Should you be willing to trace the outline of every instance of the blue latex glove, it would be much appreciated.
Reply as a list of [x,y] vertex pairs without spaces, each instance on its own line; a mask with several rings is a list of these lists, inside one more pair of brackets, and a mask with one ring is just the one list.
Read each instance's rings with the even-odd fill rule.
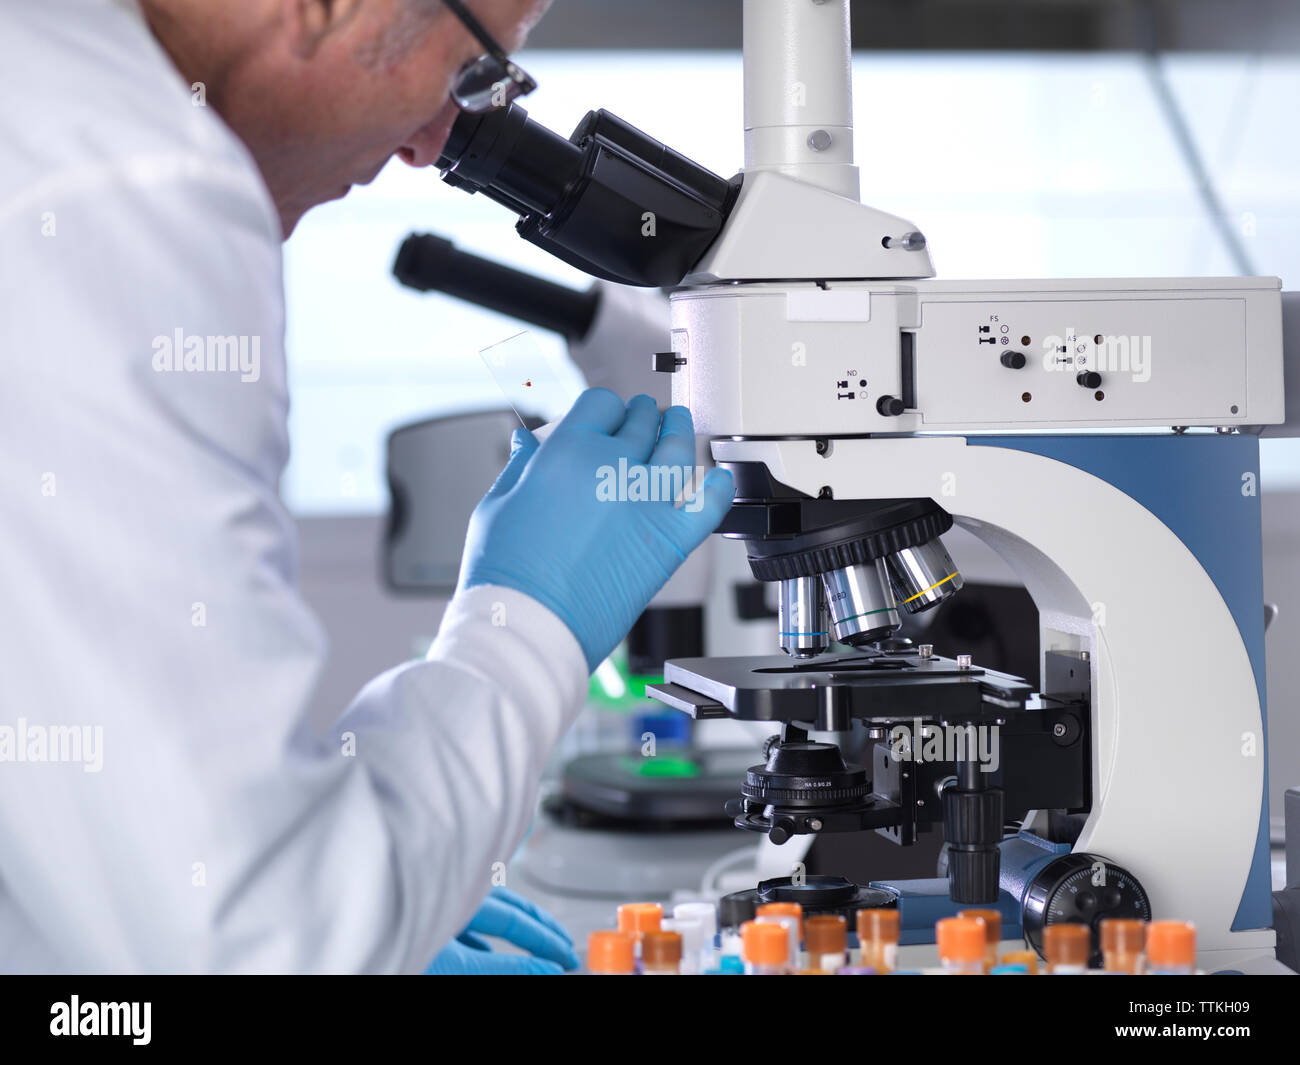
[[[579,963],[571,937],[558,921],[525,899],[503,888],[493,889],[464,931],[434,959],[425,974],[438,975],[550,975],[577,968]],[[526,955],[496,953],[482,937],[486,935],[501,938],[530,953]]]
[[640,394],[626,404],[608,389],[594,388],[585,391],[543,444],[523,428],[515,431],[510,460],[471,518],[461,573],[461,587],[492,584],[513,588],[534,598],[560,617],[577,638],[592,671],[616,647],[652,598],[693,549],[715,529],[731,505],[733,486],[730,473],[713,468],[688,504],[676,508],[671,501],[614,500],[597,498],[603,477],[606,487],[621,458],[628,465],[693,470],[695,461],[694,425],[687,408],[672,406],[661,415],[653,398]]

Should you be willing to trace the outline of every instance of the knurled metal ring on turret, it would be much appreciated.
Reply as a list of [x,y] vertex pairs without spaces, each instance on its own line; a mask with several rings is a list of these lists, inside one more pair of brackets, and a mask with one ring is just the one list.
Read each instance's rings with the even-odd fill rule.
[[807,547],[777,555],[749,559],[752,574],[757,581],[775,581],[815,576],[853,565],[865,564],[905,549],[922,545],[947,532],[953,524],[951,515],[936,506],[932,511],[885,529],[865,534],[858,534],[839,542]]

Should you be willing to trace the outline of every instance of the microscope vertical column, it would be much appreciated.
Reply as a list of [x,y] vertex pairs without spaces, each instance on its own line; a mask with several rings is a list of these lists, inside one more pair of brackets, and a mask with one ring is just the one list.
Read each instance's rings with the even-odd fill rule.
[[745,170],[775,170],[856,201],[859,196],[858,170],[853,164],[853,139],[849,0],[745,0],[743,25]]

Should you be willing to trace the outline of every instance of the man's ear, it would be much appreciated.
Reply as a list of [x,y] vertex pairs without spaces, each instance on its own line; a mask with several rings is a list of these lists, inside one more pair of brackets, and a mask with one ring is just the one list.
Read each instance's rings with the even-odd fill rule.
[[291,23],[294,52],[301,58],[311,58],[330,36],[341,31],[359,15],[364,0],[286,0]]

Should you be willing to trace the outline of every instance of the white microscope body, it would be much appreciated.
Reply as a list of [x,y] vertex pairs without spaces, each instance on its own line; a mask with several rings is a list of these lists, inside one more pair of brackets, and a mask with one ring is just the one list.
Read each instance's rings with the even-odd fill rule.
[[[918,226],[860,205],[853,157],[847,0],[745,0],[745,167],[741,193],[722,235],[671,299],[674,402],[688,405],[721,463],[764,463],[774,480],[807,495],[859,500],[928,496],[1008,561],[1040,608],[1039,651],[1073,653],[1092,678],[1091,808],[1074,850],[1100,854],[1137,874],[1157,916],[1195,921],[1203,969],[1241,968],[1273,957],[1268,888],[1265,731],[1256,440],[1233,431],[1283,422],[1279,282],[1273,278],[937,282]],[[1243,580],[1229,590],[1225,557],[1203,558],[1169,515],[1190,508],[1205,525],[1223,524],[1241,557]],[[1202,456],[1217,447],[1237,449],[1223,462],[1204,467]],[[1253,599],[1253,616],[1234,605]]]

